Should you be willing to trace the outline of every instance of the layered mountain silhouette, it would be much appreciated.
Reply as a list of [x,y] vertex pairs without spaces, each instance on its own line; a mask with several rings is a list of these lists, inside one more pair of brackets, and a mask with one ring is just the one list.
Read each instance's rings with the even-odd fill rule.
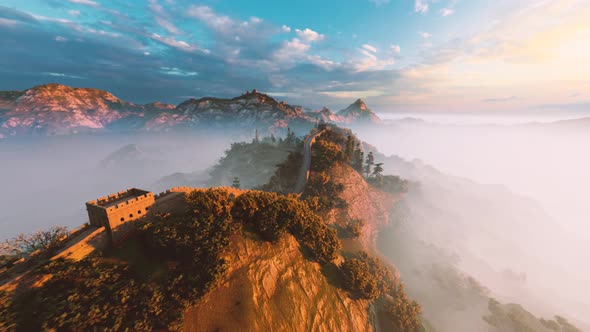
[[75,88],[58,84],[48,84],[34,87],[25,91],[10,91],[0,92],[0,138],[38,136],[49,136],[88,133],[139,131],[151,131],[155,132],[199,128],[237,128],[250,129],[254,127],[270,131],[288,127],[307,129],[319,121],[343,124],[366,123],[379,123],[380,119],[359,99],[347,108],[335,113],[327,108],[317,111],[304,111],[302,107],[290,105],[255,90],[230,99],[207,97],[199,99],[190,99],[178,105],[171,105],[158,102],[142,105],[122,100],[107,91],[89,88]]

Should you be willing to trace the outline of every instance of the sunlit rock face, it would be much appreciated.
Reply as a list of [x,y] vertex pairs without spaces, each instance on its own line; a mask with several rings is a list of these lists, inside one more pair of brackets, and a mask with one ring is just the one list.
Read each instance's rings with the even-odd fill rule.
[[362,99],[359,99],[346,108],[340,111],[336,114],[341,117],[340,122],[350,124],[353,123],[381,123],[381,119],[370,109]]

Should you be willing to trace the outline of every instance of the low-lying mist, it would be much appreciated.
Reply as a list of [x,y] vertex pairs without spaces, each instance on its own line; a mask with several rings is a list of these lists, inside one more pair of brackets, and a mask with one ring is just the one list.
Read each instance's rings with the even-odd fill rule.
[[241,136],[215,132],[200,132],[196,134],[116,135],[52,137],[35,140],[4,142],[0,144],[1,167],[0,178],[0,219],[1,239],[9,238],[19,233],[42,229],[55,225],[62,225],[74,228],[88,221],[84,202],[132,187],[136,187],[157,191],[166,189],[161,184],[160,178],[179,172],[195,173],[199,171],[203,173],[201,181],[207,181],[205,170],[215,164],[232,141],[239,140]]
[[[421,184],[412,188],[405,199],[404,227],[420,241],[433,246],[457,258],[455,265],[490,289],[490,296],[503,301],[523,304],[536,315],[551,318],[555,313],[569,318],[583,328],[590,326],[590,267],[586,264],[590,250],[590,234],[588,192],[590,185],[590,155],[587,151],[590,140],[590,127],[585,120],[546,124],[479,125],[467,124],[458,117],[455,125],[448,120],[443,124],[412,120],[395,121],[377,129],[358,131],[359,136],[386,155],[396,155],[413,163],[404,162],[396,158],[384,158],[386,173],[395,173]],[[417,279],[412,273],[422,264],[437,264],[436,260],[408,249],[402,253],[413,264],[406,264],[406,271],[402,270],[402,277]],[[386,245],[382,248],[394,261],[400,257],[395,248]],[[434,285],[421,284],[414,288],[429,287]]]

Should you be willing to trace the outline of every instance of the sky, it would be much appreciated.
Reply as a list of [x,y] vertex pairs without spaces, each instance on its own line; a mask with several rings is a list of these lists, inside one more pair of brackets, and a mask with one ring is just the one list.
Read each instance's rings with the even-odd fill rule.
[[53,82],[79,87],[92,87],[106,90],[125,100],[138,103],[159,101],[177,104],[191,97],[231,97],[255,88],[287,102],[313,108],[327,106],[337,110],[362,97],[377,112],[547,112],[568,110],[590,113],[590,4],[588,0],[315,0],[280,1],[274,0],[208,0],[204,1],[168,0],[119,1],[107,0],[0,0],[0,90],[22,90],[38,85]]

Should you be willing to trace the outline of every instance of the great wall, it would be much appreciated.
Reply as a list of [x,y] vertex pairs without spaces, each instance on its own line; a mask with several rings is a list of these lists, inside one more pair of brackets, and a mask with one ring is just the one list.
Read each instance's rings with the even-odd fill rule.
[[[65,259],[78,261],[95,252],[103,251],[113,246],[121,245],[127,237],[131,235],[136,229],[137,221],[154,216],[159,213],[165,213],[173,211],[182,212],[186,195],[194,191],[202,191],[208,188],[202,188],[182,186],[183,187],[174,187],[164,192],[157,194],[141,189],[133,188],[86,202],[89,221],[78,228],[71,231],[69,235],[63,238],[59,251],[48,260]],[[16,262],[11,268],[0,270],[2,277],[0,281],[0,290],[7,290],[16,287],[25,276],[30,268],[31,258],[35,258],[39,253],[35,252],[30,255],[28,259],[22,259]],[[246,191],[230,187],[218,187],[237,196]]]
[[[183,209],[186,195],[194,191],[208,190],[205,188],[181,186],[172,188],[158,194],[136,188],[132,188],[86,202],[89,221],[71,232],[68,236],[64,238],[59,246],[61,249],[49,259],[54,260],[62,258],[78,261],[97,251],[103,251],[110,247],[119,245],[136,230],[136,221],[156,215],[160,213],[179,212]],[[311,165],[311,148],[316,138],[326,130],[324,129],[310,133],[304,142],[304,162],[301,169],[296,186],[296,192],[302,192],[308,179]],[[0,270],[0,290],[8,289],[17,283],[26,273],[28,260],[22,259],[9,269]],[[246,191],[230,187],[217,187],[237,196]],[[33,257],[38,253],[34,253],[29,256]]]

